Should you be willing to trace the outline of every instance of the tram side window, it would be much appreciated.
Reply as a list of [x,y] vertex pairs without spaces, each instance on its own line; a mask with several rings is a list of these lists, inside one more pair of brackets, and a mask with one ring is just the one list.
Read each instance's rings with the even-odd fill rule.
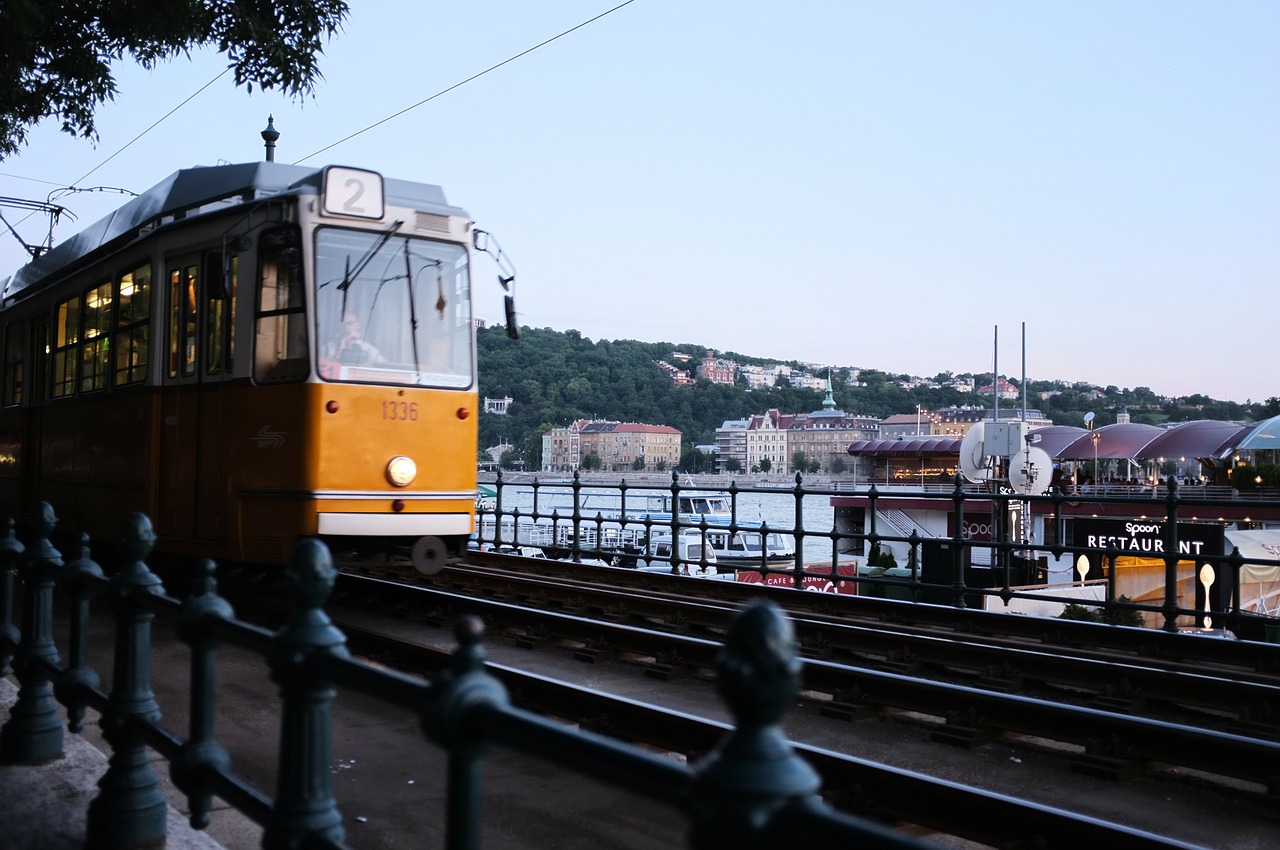
[[169,360],[168,377],[187,376],[195,375],[197,331],[198,270],[195,264],[173,269],[169,273]]
[[309,373],[307,354],[307,331],[304,313],[303,280],[299,239],[297,229],[282,229],[265,232],[259,241],[259,262],[254,363],[254,377],[259,383],[303,381]]
[[148,264],[120,276],[117,292],[117,326],[115,336],[115,382],[117,386],[142,382],[145,378],[149,356],[150,324],[151,268]]
[[79,333],[79,312],[80,300],[78,296],[57,304],[55,316],[55,343],[53,351],[53,371],[52,396],[56,398],[69,396],[75,392]]
[[238,268],[238,256],[231,256],[225,269],[220,262],[220,254],[210,254],[206,258],[205,348],[205,371],[208,376],[231,370],[234,353],[234,338]]
[[25,329],[23,323],[13,323],[7,327],[5,337],[4,385],[3,406],[13,406],[21,404],[23,399],[23,386],[25,359]]
[[81,350],[80,388],[82,392],[106,389],[110,364],[109,332],[111,328],[112,282],[107,282],[90,289],[85,293],[81,312],[83,323],[83,339]]

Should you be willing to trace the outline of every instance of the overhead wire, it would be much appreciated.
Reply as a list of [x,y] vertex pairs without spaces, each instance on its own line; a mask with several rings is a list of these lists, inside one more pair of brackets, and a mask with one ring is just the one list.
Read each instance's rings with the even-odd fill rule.
[[[232,69],[228,66],[202,86],[105,159],[100,162],[89,171],[70,184],[62,184],[0,172],[0,176],[4,176],[57,186],[61,189],[76,191],[76,186],[119,155],[200,94]],[[16,223],[21,224],[28,220],[36,211],[31,211]]]
[[112,154],[70,185],[71,188],[94,173],[131,146],[172,115],[196,97],[231,70],[231,66],[228,66],[164,115]]
[[616,6],[601,13],[500,62],[450,86],[412,105],[398,111],[368,126],[294,161],[295,166],[344,143],[473,81],[488,74],[609,15],[636,1],[626,0]]
[[[617,5],[510,57],[439,91],[366,127],[296,160],[293,164],[298,164],[342,144],[490,73],[599,20],[631,4],[636,0],[625,0]],[[229,65],[202,86],[101,162],[70,184],[61,184],[0,172],[0,176],[7,176],[72,189],[141,139],[231,70]],[[28,219],[33,213],[29,213],[18,224]]]

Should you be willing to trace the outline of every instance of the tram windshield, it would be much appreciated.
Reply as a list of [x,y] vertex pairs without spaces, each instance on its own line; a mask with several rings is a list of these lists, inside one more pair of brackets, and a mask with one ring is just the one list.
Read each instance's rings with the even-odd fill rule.
[[472,327],[468,258],[464,246],[395,234],[326,227],[316,231],[316,290],[317,354],[320,375],[327,380],[463,388],[472,386]]

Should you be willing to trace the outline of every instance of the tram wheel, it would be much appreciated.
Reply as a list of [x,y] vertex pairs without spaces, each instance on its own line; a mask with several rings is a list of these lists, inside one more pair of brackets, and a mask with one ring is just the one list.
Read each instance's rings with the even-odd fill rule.
[[411,550],[411,560],[415,570],[420,574],[428,576],[437,574],[442,570],[448,559],[448,549],[444,540],[434,536],[424,536],[414,543]]

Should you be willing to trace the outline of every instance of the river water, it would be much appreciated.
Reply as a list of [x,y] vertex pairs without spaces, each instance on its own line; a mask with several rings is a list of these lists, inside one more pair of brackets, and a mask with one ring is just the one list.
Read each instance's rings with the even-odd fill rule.
[[[765,522],[770,530],[790,534],[797,528],[796,497],[792,491],[780,490],[776,492],[736,492],[733,518],[739,522]],[[833,544],[834,509],[831,504],[831,494],[801,495],[800,527],[806,532],[803,541],[805,562],[830,562]],[[594,519],[598,513],[608,516],[621,510],[620,489],[616,486],[581,486],[579,491],[580,511],[584,523]],[[537,511],[544,521],[555,511],[562,522],[573,514],[573,491],[570,485],[541,485],[537,489]],[[501,488],[501,510],[505,518],[518,511],[521,518],[528,518],[535,508],[534,488],[528,484],[504,484]],[[628,486],[626,494],[627,513],[631,514],[648,509],[656,513],[661,512],[660,499],[671,495],[670,487],[645,488]],[[681,486],[681,496],[729,496],[726,490],[688,488]]]

